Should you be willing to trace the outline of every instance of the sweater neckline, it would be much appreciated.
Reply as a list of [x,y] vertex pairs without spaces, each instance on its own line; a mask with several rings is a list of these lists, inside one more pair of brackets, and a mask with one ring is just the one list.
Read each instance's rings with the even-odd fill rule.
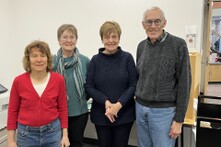
[[159,37],[155,43],[151,43],[150,39],[148,38],[146,39],[148,44],[151,45],[156,45],[164,42],[169,35],[169,33],[165,31],[164,31],[162,35],[161,34],[160,39]]
[[118,46],[117,51],[115,53],[111,54],[106,54],[102,52],[106,49],[104,48],[100,48],[99,50],[99,54],[106,57],[114,57],[119,55],[119,53],[120,55],[122,51],[121,47]]

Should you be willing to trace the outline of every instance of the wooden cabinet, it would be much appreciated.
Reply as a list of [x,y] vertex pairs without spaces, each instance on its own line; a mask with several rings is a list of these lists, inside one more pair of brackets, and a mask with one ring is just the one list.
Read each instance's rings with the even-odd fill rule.
[[210,63],[209,66],[209,82],[221,82],[221,63]]
[[188,106],[186,114],[185,121],[184,123],[187,124],[193,125],[195,123],[196,113],[196,103],[200,90],[200,85],[201,67],[201,60],[200,53],[198,52],[190,52],[190,58],[191,70],[192,82],[191,86],[190,97]]

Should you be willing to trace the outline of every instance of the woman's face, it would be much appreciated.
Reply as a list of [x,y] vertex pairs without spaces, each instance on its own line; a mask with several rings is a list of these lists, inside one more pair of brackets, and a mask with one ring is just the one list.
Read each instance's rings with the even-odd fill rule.
[[112,54],[116,52],[119,44],[119,38],[118,33],[114,32],[109,33],[111,34],[105,35],[104,35],[102,40],[104,45],[105,51],[107,54]]
[[47,53],[41,53],[39,49],[40,48],[32,48],[30,54],[29,58],[30,62],[30,66],[31,72],[43,72],[47,71],[48,59],[47,55],[45,54]]
[[71,32],[67,30],[65,31],[61,34],[61,35],[59,39],[59,43],[63,51],[70,51],[74,50],[74,47],[75,49],[77,43],[77,39],[75,35]]

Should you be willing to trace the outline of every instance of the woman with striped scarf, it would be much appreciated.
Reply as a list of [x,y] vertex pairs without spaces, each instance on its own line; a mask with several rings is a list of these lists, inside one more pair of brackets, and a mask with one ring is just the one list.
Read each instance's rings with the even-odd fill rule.
[[61,48],[58,51],[56,56],[55,54],[53,61],[54,63],[53,70],[59,73],[64,76],[66,84],[67,95],[68,103],[68,134],[70,142],[70,147],[82,147],[83,137],[88,118],[87,100],[87,96],[85,92],[84,85],[85,84],[87,68],[89,64],[89,58],[79,53],[78,47],[76,47],[78,36],[76,27],[71,24],[64,24],[59,27],[57,32],[57,36],[59,44]]

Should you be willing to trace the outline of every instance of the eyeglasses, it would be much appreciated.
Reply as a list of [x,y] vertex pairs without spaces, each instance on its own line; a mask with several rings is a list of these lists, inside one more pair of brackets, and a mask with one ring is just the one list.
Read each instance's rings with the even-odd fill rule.
[[71,40],[75,40],[77,38],[74,36],[62,36],[61,39],[66,40],[70,39]]
[[155,26],[159,26],[161,24],[161,20],[160,19],[157,19],[153,20],[147,20],[143,22],[148,26],[152,26],[153,22],[155,25]]

